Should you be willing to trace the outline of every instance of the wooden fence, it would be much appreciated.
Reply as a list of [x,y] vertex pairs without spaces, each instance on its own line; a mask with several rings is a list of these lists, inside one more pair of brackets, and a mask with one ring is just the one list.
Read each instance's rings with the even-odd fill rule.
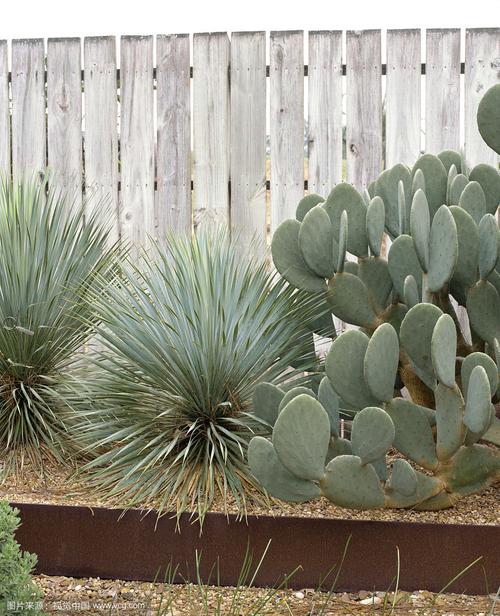
[[[265,32],[194,34],[192,44],[189,35],[121,36],[119,69],[114,37],[85,38],[81,39],[17,40],[0,42],[0,168],[16,177],[49,167],[60,184],[77,193],[77,204],[85,191],[108,199],[117,213],[117,233],[142,242],[147,234],[158,236],[170,227],[183,232],[208,220],[227,221],[248,240],[252,235],[265,239],[270,216],[271,230],[292,214],[305,189],[326,195],[334,184],[344,179],[362,189],[384,168],[397,162],[413,163],[421,151],[421,123],[424,116],[425,150],[435,153],[445,148],[461,148],[461,124],[467,162],[498,162],[498,157],[480,140],[475,119],[477,104],[489,85],[500,81],[500,28],[467,30],[461,63],[461,32],[457,29],[426,31],[424,64],[421,55],[422,33],[418,30],[387,31],[386,58],[382,58],[381,31],[347,31],[344,57],[341,31],[308,32],[308,62],[305,66],[305,34],[299,31],[271,32],[267,66]],[[385,79],[385,109],[381,87]],[[304,121],[308,129],[304,148]]]

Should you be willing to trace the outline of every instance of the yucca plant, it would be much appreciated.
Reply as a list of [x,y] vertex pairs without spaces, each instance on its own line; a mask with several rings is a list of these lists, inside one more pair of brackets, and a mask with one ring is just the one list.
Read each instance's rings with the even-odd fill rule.
[[43,460],[47,454],[60,462],[70,462],[76,447],[70,428],[72,411],[69,403],[79,351],[92,334],[95,318],[86,297],[99,292],[112,273],[116,249],[109,244],[107,224],[101,221],[96,207],[95,213],[84,216],[83,209],[75,207],[70,198],[58,190],[48,189],[47,180],[34,179],[15,183],[4,179],[0,184],[0,449],[6,473],[21,469],[24,461],[28,456],[37,471],[43,471]]
[[105,349],[94,361],[95,369],[83,385],[93,398],[92,407],[80,410],[78,432],[82,442],[96,458],[83,469],[91,472],[91,480],[100,492],[129,505],[152,504],[160,510],[195,511],[201,520],[217,494],[225,501],[230,493],[241,510],[245,511],[248,497],[257,487],[245,463],[247,444],[253,434],[265,432],[269,427],[252,415],[250,405],[254,387],[261,381],[283,382],[311,365],[311,331],[307,328],[318,304],[268,272],[265,263],[241,253],[236,240],[231,240],[225,231],[199,234],[196,238],[168,237],[168,252],[156,244],[136,262],[123,262],[120,275],[104,296],[93,292],[91,301],[102,325],[99,330]]

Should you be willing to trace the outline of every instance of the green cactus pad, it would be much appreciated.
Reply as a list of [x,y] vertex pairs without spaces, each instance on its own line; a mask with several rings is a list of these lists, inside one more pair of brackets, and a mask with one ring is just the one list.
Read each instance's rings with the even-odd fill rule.
[[468,178],[462,174],[458,174],[452,181],[447,194],[448,202],[449,205],[458,205],[459,203],[460,197],[463,191],[469,182]]
[[300,227],[299,234],[299,246],[303,257],[307,265],[316,275],[325,278],[330,278],[335,272],[335,263],[334,258],[337,258],[338,249],[334,240],[329,216],[321,205],[315,205],[305,216]]
[[409,170],[404,164],[398,164],[393,167],[383,172],[378,178],[375,184],[374,193],[382,198],[385,206],[385,224],[388,232],[393,238],[399,235],[399,216],[398,195],[400,182],[402,182],[405,195],[405,202],[411,204],[412,184],[412,178]]
[[454,179],[457,175],[458,173],[456,168],[454,164],[448,170],[447,191],[446,203],[449,205],[450,203],[450,193],[451,185]]
[[479,234],[477,225],[469,214],[464,210],[456,205],[449,208],[454,218],[457,229],[458,253],[457,261],[453,275],[452,281],[458,283],[466,288],[470,288],[477,280],[477,276],[479,252]]
[[500,421],[497,417],[493,417],[492,423],[482,438],[483,440],[493,444],[500,447]]
[[296,218],[299,222],[303,221],[307,213],[313,208],[319,204],[324,202],[324,198],[319,195],[315,194],[309,194],[299,201],[299,203],[296,209]]
[[386,485],[386,489],[390,491],[394,491],[406,497],[410,497],[416,493],[418,485],[417,474],[410,464],[406,460],[400,459],[396,459],[392,466],[392,472],[389,480]]
[[342,438],[331,438],[330,443],[325,461],[326,466],[332,459],[341,455],[348,455],[352,454],[352,450],[351,443],[349,440]]
[[419,471],[415,471],[417,482],[417,488],[414,494],[407,496],[400,492],[394,491],[391,492],[387,491],[387,497],[386,502],[387,506],[397,508],[417,508],[420,503],[424,502],[440,493],[445,487],[442,481],[436,478],[424,474]]
[[499,369],[493,359],[484,353],[478,352],[474,352],[465,357],[462,363],[461,370],[462,391],[467,392],[471,373],[476,366],[482,366],[486,372],[489,381],[491,396],[495,395],[499,382]]
[[389,271],[395,290],[402,299],[404,296],[404,282],[407,276],[411,275],[415,278],[418,288],[419,296],[421,296],[422,290],[422,270],[415,250],[413,241],[411,237],[407,235],[401,235],[390,246],[388,257],[388,265]]
[[450,168],[454,165],[458,173],[462,173],[462,161],[460,153],[456,151],[448,149],[449,150],[444,150],[437,155],[443,164],[448,174]]
[[399,343],[398,336],[394,328],[389,323],[384,323],[377,328],[369,341],[364,360],[364,375],[366,383],[374,397],[382,402],[388,402],[394,397],[394,387],[397,374],[399,359]]
[[479,104],[477,114],[477,119],[479,131],[486,144],[498,154],[500,154],[500,84],[496,84],[490,88],[482,98]]
[[490,382],[487,374],[485,370],[482,366],[478,365],[472,370],[466,392],[466,401],[463,421],[467,428],[475,434],[482,435],[488,428],[491,422],[491,395]]
[[358,276],[365,285],[368,290],[370,298],[370,302],[374,310],[378,314],[383,311],[388,304],[393,287],[392,280],[389,271],[387,261],[379,257],[367,257],[359,260],[358,269]]
[[330,217],[332,225],[333,233],[335,238],[339,237],[341,215],[344,209],[347,213],[349,224],[349,229],[347,245],[347,249],[350,253],[360,257],[368,255],[368,242],[366,234],[366,206],[361,195],[357,192],[355,188],[348,183],[342,182],[337,185],[331,192],[323,206]]
[[370,463],[375,470],[379,479],[382,481],[386,481],[388,477],[388,470],[386,460],[386,456],[385,454],[378,459]]
[[313,390],[303,386],[299,386],[291,389],[286,392],[282,398],[279,404],[278,410],[278,414],[282,411],[287,404],[296,397],[300,395],[307,395],[315,399],[318,398],[317,397]]
[[471,494],[479,491],[500,478],[500,457],[493,452],[490,448],[477,444],[470,447],[465,447],[461,448],[454,458],[453,465],[449,467],[448,471],[445,476],[445,480],[450,490],[463,496]]
[[410,274],[405,278],[404,285],[404,300],[407,306],[411,308],[420,302],[419,292],[417,283],[414,277]]
[[369,341],[368,336],[357,330],[348,330],[340,335],[332,344],[331,348],[326,358],[325,367],[327,375],[333,388],[344,401],[354,409],[359,409],[369,406],[375,406],[377,401],[370,392],[364,380],[364,360]]
[[414,194],[411,208],[410,221],[410,228],[415,250],[421,267],[423,271],[428,272],[429,263],[430,220],[430,213],[426,196],[423,190],[419,189]]
[[366,229],[369,246],[372,253],[376,257],[380,256],[381,249],[385,224],[385,208],[384,203],[381,197],[377,196],[371,200],[367,209],[366,220]]
[[393,302],[383,314],[383,318],[384,322],[389,323],[396,331],[399,335],[401,324],[408,310],[404,304],[398,303],[394,304]]
[[500,231],[496,220],[492,214],[487,214],[480,220],[478,228],[479,232],[479,271],[481,279],[486,279],[493,271],[497,262]]
[[317,276],[307,265],[300,250],[299,243],[299,235],[301,223],[295,220],[288,219],[284,221],[276,230],[273,237],[271,250],[274,264],[278,271],[292,286],[312,292],[317,291],[323,291],[327,288],[324,278]]
[[346,258],[347,246],[349,223],[348,222],[348,216],[346,211],[343,211],[340,218],[339,233],[338,238],[337,269],[338,273],[342,273],[344,266]]
[[479,164],[473,168],[469,176],[469,180],[479,182],[483,189],[485,195],[487,212],[493,214],[495,214],[500,204],[500,175],[497,169],[487,164]]
[[343,272],[336,275],[329,281],[327,297],[333,314],[342,320],[352,324],[367,328],[372,327],[376,319],[376,315],[371,305],[369,293],[367,288],[360,278],[352,274]]
[[403,454],[425,469],[433,470],[438,466],[432,429],[426,415],[427,409],[403,398],[394,398],[386,407],[386,411],[391,418],[395,427],[394,447]]
[[436,424],[437,428],[436,441],[436,455],[440,461],[445,461],[452,457],[463,443],[465,436],[465,431],[463,422],[464,414],[464,401],[460,391],[457,386],[450,388],[439,383],[434,393],[436,405]]
[[318,393],[318,399],[321,404],[328,414],[330,422],[330,430],[332,435],[338,438],[339,432],[339,416],[340,400],[337,394],[332,387],[328,377],[324,376],[320,383]]
[[280,404],[285,394],[283,390],[270,383],[260,383],[255,388],[252,401],[254,414],[272,426],[273,426],[278,416]]
[[302,479],[311,480],[320,480],[324,473],[324,463],[330,440],[330,421],[327,413],[318,401],[308,395],[302,394],[290,401],[280,413],[273,429],[273,445],[280,461],[292,474]]
[[330,461],[326,468],[325,476],[321,482],[322,493],[338,506],[356,509],[367,509],[384,507],[385,499],[377,473],[371,465],[362,465],[360,458],[352,455],[341,455]]
[[458,205],[468,212],[476,223],[479,224],[480,220],[486,213],[486,200],[484,192],[480,184],[474,181],[470,181],[464,188],[460,196]]
[[428,288],[430,292],[437,292],[444,288],[451,278],[454,272],[458,257],[458,247],[457,228],[452,214],[447,206],[443,205],[436,212],[432,222],[430,233],[430,244],[428,278]]
[[431,356],[431,341],[434,328],[439,318],[443,313],[437,306],[427,303],[421,303],[410,309],[403,320],[400,331],[400,341],[402,348],[415,365],[419,368],[421,372],[425,373],[430,381],[434,378],[434,371]]
[[412,175],[415,176],[416,171],[420,169],[423,173],[425,180],[425,192],[427,197],[431,219],[440,207],[446,202],[447,180],[447,171],[440,159],[436,156],[429,154],[423,154],[415,164],[412,171]]
[[281,463],[278,458],[272,443],[263,437],[257,436],[250,441],[248,449],[248,461],[251,472],[267,491],[274,497],[291,502],[305,502],[320,497],[320,489],[315,483],[298,478],[288,471]]
[[487,281],[481,280],[470,289],[467,298],[467,309],[472,329],[484,340],[491,344],[495,338],[500,338],[500,298],[498,293],[493,285]]
[[363,464],[374,462],[386,454],[393,442],[395,434],[395,430],[394,425],[389,415],[382,409],[378,407],[367,407],[356,414],[352,424],[351,435],[351,442],[353,454],[359,457]]
[[455,324],[452,317],[447,314],[443,314],[437,321],[432,335],[431,344],[431,354],[434,371],[439,381],[448,387],[453,388],[455,384],[455,364],[457,349],[457,334]]
[[358,263],[355,261],[346,260],[344,264],[343,272],[350,274],[357,276],[358,274]]

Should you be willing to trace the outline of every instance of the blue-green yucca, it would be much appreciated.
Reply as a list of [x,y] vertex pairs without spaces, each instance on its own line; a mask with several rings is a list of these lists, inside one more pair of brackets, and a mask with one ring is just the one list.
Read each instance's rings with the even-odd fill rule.
[[[168,252],[156,245],[135,264],[129,260],[123,264],[121,274],[105,295],[93,294],[92,303],[101,323],[100,332],[105,348],[95,361],[95,370],[84,386],[93,397],[93,405],[80,413],[78,432],[82,441],[95,458],[86,468],[92,473],[95,484],[104,494],[128,504],[153,504],[161,510],[197,511],[201,518],[216,495],[232,495],[241,511],[245,510],[249,487],[256,487],[245,461],[247,444],[253,433],[262,433],[267,428],[251,415],[250,402],[255,385],[262,381],[282,382],[311,364],[311,334],[307,326],[314,313],[313,302],[267,271],[265,263],[241,254],[235,241],[222,231],[215,234],[200,233],[195,239],[170,236]],[[295,345],[297,337],[305,344]]]
[[17,470],[28,456],[38,470],[43,470],[42,458],[44,451],[61,462],[68,462],[76,450],[70,427],[72,411],[69,401],[79,351],[92,333],[94,317],[89,303],[84,301],[87,295],[98,292],[112,272],[115,249],[109,246],[107,226],[100,222],[97,211],[84,217],[82,207],[78,208],[61,192],[47,189],[47,181],[32,180],[15,183],[5,180],[0,183],[0,450],[8,471]]

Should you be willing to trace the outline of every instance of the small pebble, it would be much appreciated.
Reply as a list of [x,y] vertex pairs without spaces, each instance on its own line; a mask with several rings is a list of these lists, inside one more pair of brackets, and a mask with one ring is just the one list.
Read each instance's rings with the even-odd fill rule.
[[300,592],[295,592],[294,595],[297,599],[303,599],[305,595],[303,594],[305,593],[298,591]]

